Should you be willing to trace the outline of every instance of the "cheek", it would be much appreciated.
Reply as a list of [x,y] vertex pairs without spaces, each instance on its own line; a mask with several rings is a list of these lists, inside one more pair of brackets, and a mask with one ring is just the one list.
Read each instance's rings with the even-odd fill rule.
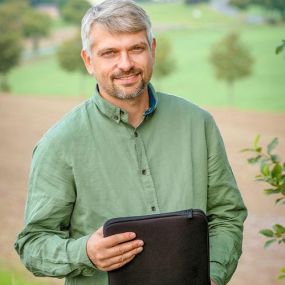
[[103,64],[98,64],[94,65],[94,74],[96,78],[103,78],[101,79],[106,80],[108,79],[110,75],[110,71],[109,67]]

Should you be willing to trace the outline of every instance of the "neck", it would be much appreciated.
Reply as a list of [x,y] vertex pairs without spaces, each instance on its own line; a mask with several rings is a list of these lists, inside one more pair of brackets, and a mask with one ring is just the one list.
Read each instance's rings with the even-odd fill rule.
[[127,111],[128,113],[128,120],[129,124],[136,128],[140,125],[143,120],[145,110],[148,109],[149,105],[149,98],[148,91],[147,87],[146,87],[143,93],[140,95],[134,98],[128,99],[120,99],[109,95],[104,92],[100,92],[100,95],[106,100],[112,104],[118,107]]

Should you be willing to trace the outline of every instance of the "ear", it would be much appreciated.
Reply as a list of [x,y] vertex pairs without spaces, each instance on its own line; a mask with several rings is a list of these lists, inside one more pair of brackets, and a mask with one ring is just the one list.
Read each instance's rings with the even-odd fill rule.
[[93,64],[92,66],[92,61],[87,51],[86,50],[82,50],[81,52],[81,56],[84,62],[85,66],[87,70],[90,75],[93,75],[94,71]]
[[152,43],[152,49],[151,49],[153,61],[155,61],[156,49],[156,38],[153,38]]

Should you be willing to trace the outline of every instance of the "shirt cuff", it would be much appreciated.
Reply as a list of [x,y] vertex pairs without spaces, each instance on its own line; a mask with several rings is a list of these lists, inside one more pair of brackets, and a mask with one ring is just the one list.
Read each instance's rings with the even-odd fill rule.
[[223,278],[224,280],[223,276],[225,276],[224,271],[225,270],[223,266],[220,264],[216,262],[210,262],[210,279],[215,282],[216,285],[224,285]]
[[82,267],[82,275],[85,276],[93,276],[96,272],[98,270],[94,265],[89,258],[87,254],[86,247],[87,242],[90,237],[90,235],[87,235],[75,240],[73,245],[74,247],[73,252],[78,252],[77,259],[78,264]]

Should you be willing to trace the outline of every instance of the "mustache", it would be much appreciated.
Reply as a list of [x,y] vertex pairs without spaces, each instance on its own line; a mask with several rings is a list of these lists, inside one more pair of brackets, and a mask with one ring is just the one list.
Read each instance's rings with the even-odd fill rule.
[[130,70],[126,71],[120,71],[113,74],[112,73],[111,79],[118,79],[134,75],[137,75],[141,73],[142,71],[141,69],[135,68],[131,68]]

